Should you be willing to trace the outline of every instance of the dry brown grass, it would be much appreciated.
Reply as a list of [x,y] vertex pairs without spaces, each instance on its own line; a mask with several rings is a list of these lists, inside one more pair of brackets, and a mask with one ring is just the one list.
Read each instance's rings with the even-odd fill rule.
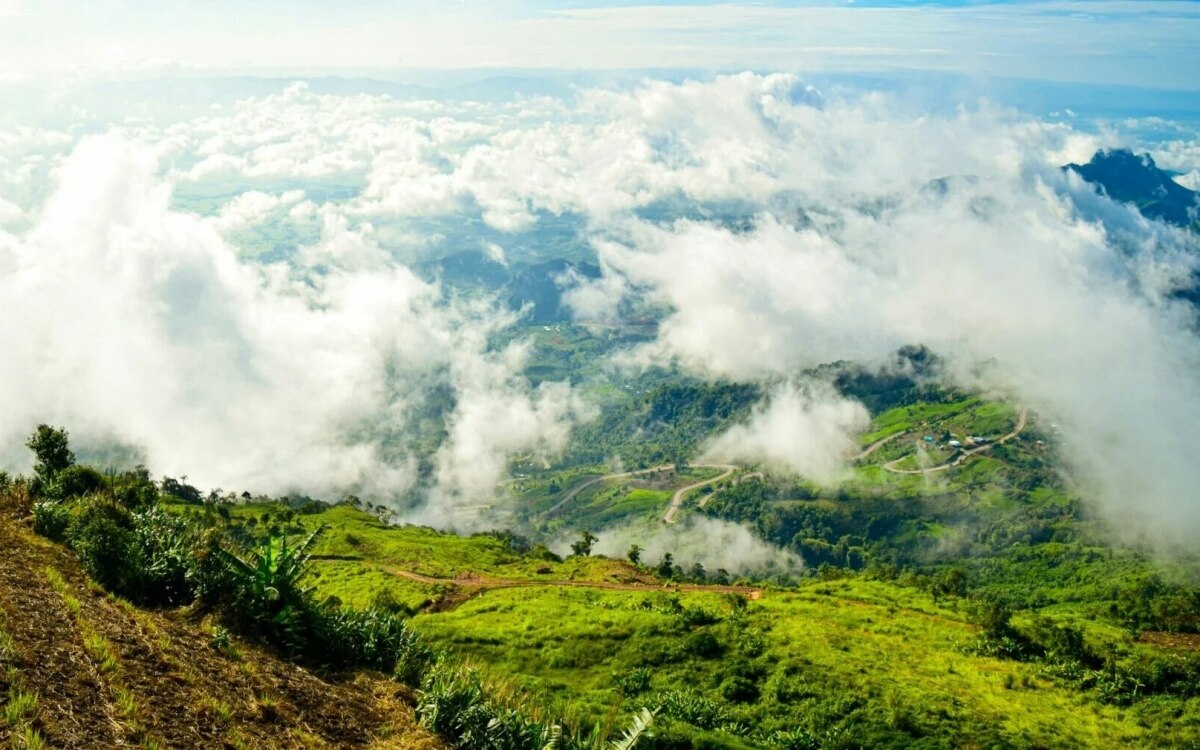
[[[148,612],[116,600],[91,587],[68,550],[34,536],[19,520],[20,508],[14,503],[0,511],[0,610],[11,645],[3,656],[6,668],[0,675],[0,695],[15,683],[38,696],[38,711],[30,726],[46,739],[46,747],[243,748],[356,748],[432,750],[445,745],[416,726],[410,692],[381,675],[320,675],[283,661],[252,644],[234,640],[234,649],[213,649],[211,633],[198,613],[187,610]],[[0,744],[14,741],[12,728],[0,728]]]

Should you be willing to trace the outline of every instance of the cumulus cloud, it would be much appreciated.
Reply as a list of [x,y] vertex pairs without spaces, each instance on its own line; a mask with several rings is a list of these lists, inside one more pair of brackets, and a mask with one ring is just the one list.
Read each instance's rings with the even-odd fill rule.
[[520,451],[544,456],[559,451],[566,443],[572,425],[595,416],[595,410],[565,383],[544,383],[531,392],[524,380],[513,374],[520,370],[527,354],[524,347],[514,346],[495,356],[457,356],[452,361],[449,378],[456,391],[456,406],[447,421],[448,438],[436,455],[436,484],[434,500],[419,517],[423,521],[440,524],[461,524],[479,515],[481,499],[489,505],[496,494],[496,485],[507,472],[509,458]]
[[[0,235],[0,294],[7,312],[0,320],[5,356],[0,363],[0,443],[4,465],[28,465],[21,438],[40,420],[64,424],[81,440],[112,439],[140,447],[155,471],[187,475],[203,486],[263,492],[297,491],[327,495],[354,489],[385,501],[399,499],[418,482],[415,418],[450,372],[451,398],[457,397],[454,425],[444,451],[450,457],[439,475],[458,496],[473,493],[488,501],[504,472],[504,452],[558,448],[579,407],[569,389],[549,384],[531,395],[521,390],[519,348],[490,352],[487,336],[505,321],[484,302],[446,305],[438,287],[422,281],[404,266],[389,264],[365,228],[353,229],[327,210],[323,238],[291,264],[265,266],[242,262],[219,231],[300,198],[247,193],[228,205],[215,221],[171,209],[169,184],[160,179],[155,150],[114,135],[85,138],[63,164],[38,222],[22,235]],[[506,433],[490,423],[493,418],[512,426]],[[492,432],[471,430],[484,421]]]
[[846,459],[856,446],[856,438],[869,424],[869,415],[861,403],[840,396],[827,384],[813,383],[802,385],[788,383],[777,387],[764,403],[756,407],[747,423],[735,426],[715,438],[705,450],[705,459],[753,463],[762,462],[820,482],[831,482],[838,477]]
[[[1200,527],[1200,509],[1191,491],[1200,481],[1185,438],[1200,418],[1200,383],[1195,375],[1200,356],[1192,310],[1169,295],[1196,271],[1196,237],[1142,219],[1128,207],[1117,206],[1056,166],[1065,148],[1076,148],[1074,135],[1011,115],[986,111],[945,121],[891,121],[873,107],[790,110],[779,118],[790,125],[795,146],[770,163],[777,190],[789,192],[786,202],[764,207],[748,227],[701,219],[664,223],[630,220],[595,243],[607,270],[624,278],[613,290],[639,289],[669,310],[656,341],[635,353],[634,361],[674,361],[696,371],[742,379],[773,377],[836,359],[872,359],[906,343],[925,343],[948,358],[948,372],[964,385],[998,389],[1066,426],[1066,453],[1110,513],[1165,533]],[[758,415],[760,433],[736,432],[743,445],[757,445],[759,458],[777,457],[768,435],[777,422]]]

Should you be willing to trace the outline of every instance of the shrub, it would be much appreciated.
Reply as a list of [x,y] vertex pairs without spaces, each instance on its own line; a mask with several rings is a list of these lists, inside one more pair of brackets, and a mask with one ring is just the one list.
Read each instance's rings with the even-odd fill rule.
[[47,488],[47,494],[52,497],[60,499],[70,499],[97,492],[105,487],[105,478],[100,472],[89,466],[75,464],[61,470]]
[[391,588],[382,588],[376,592],[372,599],[372,608],[395,615],[412,616],[414,613],[410,607],[397,599]]
[[805,729],[801,728],[777,731],[768,737],[767,741],[769,745],[786,750],[819,750],[821,743],[815,736]]
[[451,668],[444,662],[440,662],[425,682],[417,708],[418,719],[427,728],[443,736],[453,738],[457,747],[472,750],[479,748],[499,750],[521,750],[546,747],[552,739],[552,728],[523,716],[520,712],[494,704],[489,698],[477,673],[460,668]]
[[722,646],[715,636],[706,631],[702,631],[690,634],[685,643],[685,647],[688,652],[702,658],[714,658],[718,656],[722,653]]
[[648,668],[641,667],[625,672],[613,672],[614,684],[623,696],[633,696],[644,692],[650,688],[652,673]]
[[323,645],[319,656],[331,667],[363,667],[393,673],[403,657],[405,674],[402,682],[417,685],[432,654],[401,619],[391,614],[373,610],[359,611],[340,608],[311,609],[314,629],[312,640]]
[[681,721],[701,729],[714,729],[725,723],[728,718],[728,713],[723,705],[692,691],[681,691],[674,690],[658,693],[655,702],[664,716]]
[[743,676],[735,675],[728,678],[722,683],[720,688],[722,697],[728,701],[736,703],[750,703],[758,700],[760,692],[757,684],[752,680]]
[[150,478],[148,470],[143,466],[139,466],[134,470],[121,473],[112,482],[111,493],[115,502],[131,510],[142,510],[150,507],[158,500],[158,489]]
[[60,542],[64,540],[67,528],[70,521],[69,508],[66,504],[54,501],[43,501],[33,505],[33,528],[35,532],[49,539]]
[[124,595],[131,591],[138,578],[138,567],[133,519],[127,510],[99,498],[82,503],[74,513],[67,530],[67,539],[70,546],[78,555],[82,567],[95,581],[108,590]]

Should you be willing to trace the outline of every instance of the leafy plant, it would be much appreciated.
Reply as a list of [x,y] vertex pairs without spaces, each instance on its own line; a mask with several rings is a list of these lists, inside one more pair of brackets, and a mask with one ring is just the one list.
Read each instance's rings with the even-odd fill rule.
[[632,750],[642,738],[652,736],[650,729],[658,710],[652,711],[643,707],[632,719],[630,725],[626,727],[621,737],[610,743],[610,750]]
[[82,567],[95,581],[108,590],[118,593],[123,593],[134,590],[138,575],[138,562],[135,551],[135,538],[133,518],[127,510],[100,498],[88,498],[73,515],[67,531],[67,539],[72,549],[78,554]]
[[33,528],[36,533],[54,541],[63,541],[70,521],[69,508],[66,504],[51,500],[34,503],[32,511],[33,515]]

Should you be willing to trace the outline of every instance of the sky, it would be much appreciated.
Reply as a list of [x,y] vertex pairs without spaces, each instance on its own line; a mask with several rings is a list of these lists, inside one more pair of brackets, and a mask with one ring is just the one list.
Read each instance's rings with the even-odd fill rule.
[[367,0],[334,3],[290,0],[184,2],[179,0],[0,0],[0,76],[27,80],[51,73],[90,76],[196,72],[260,72],[295,73],[490,68],[553,69],[663,69],[815,71],[934,71],[976,76],[1196,90],[1200,83],[1200,3],[1147,0],[1049,0],[1028,2],[906,1],[899,0],[732,3],[700,2],[544,2],[536,0],[461,0],[446,2]]

